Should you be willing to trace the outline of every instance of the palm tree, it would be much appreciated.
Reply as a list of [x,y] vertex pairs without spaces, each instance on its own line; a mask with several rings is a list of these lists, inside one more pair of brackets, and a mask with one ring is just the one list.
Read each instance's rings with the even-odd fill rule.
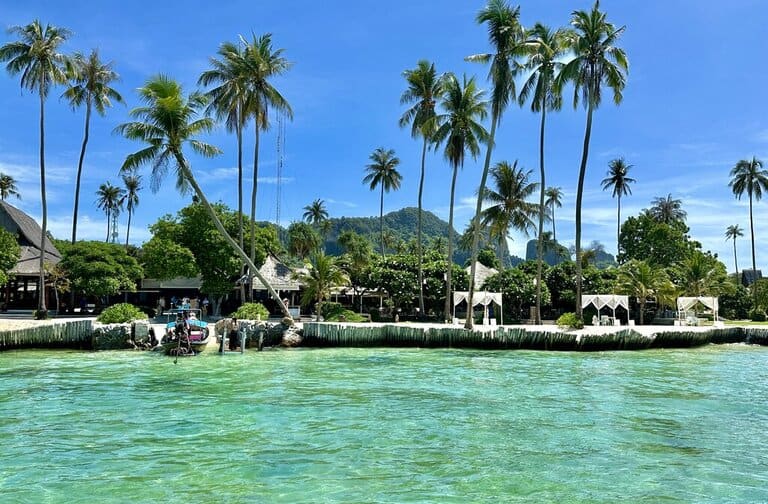
[[122,199],[125,193],[123,189],[117,186],[113,186],[110,182],[102,183],[96,193],[97,197],[96,204],[98,208],[104,211],[107,217],[107,232],[105,242],[108,242],[111,234],[111,225],[115,213],[119,213],[122,207]]
[[543,260],[543,244],[544,222],[546,208],[545,203],[546,190],[544,152],[544,141],[547,110],[560,110],[562,99],[559,90],[554,87],[554,78],[563,65],[561,59],[567,46],[564,30],[553,31],[541,23],[537,23],[529,33],[529,43],[528,59],[526,67],[531,73],[521,89],[519,99],[521,105],[531,96],[531,111],[541,113],[539,152],[540,163],[539,206],[539,217],[537,239],[536,311],[535,316],[535,323],[540,324],[542,272]]
[[[731,179],[729,185],[737,199],[740,199],[742,195],[746,192],[749,198],[749,208],[750,226],[752,261],[753,271],[756,271],[755,241],[753,217],[753,200],[760,201],[762,197],[763,191],[768,191],[768,171],[763,169],[763,162],[754,157],[750,160],[742,159],[732,169],[730,173]],[[753,287],[754,300],[757,301],[757,289]]]
[[[487,24],[489,41],[494,50],[493,54],[488,53],[469,56],[466,60],[486,63],[490,62],[489,79],[492,83],[491,112],[491,126],[488,138],[485,160],[476,202],[475,216],[479,221],[482,210],[482,204],[495,141],[496,129],[503,113],[510,101],[516,99],[515,78],[519,65],[514,59],[521,55],[525,47],[525,33],[519,21],[520,9],[510,7],[505,0],[489,0],[488,4],[476,15],[477,24]],[[479,230],[476,226],[473,238],[470,263],[469,300],[473,296],[475,287],[474,283],[479,241]],[[465,328],[472,329],[473,317],[467,317]]]
[[311,204],[304,207],[305,211],[303,215],[304,220],[308,223],[316,225],[319,225],[328,219],[329,215],[322,199],[315,199]]
[[622,158],[618,158],[610,161],[607,176],[601,183],[603,190],[612,189],[612,197],[617,197],[617,256],[620,251],[619,246],[620,229],[621,221],[620,217],[621,213],[621,199],[622,195],[632,194],[630,184],[635,183],[635,179],[628,177],[628,172],[634,166],[629,164]]
[[482,216],[482,224],[490,230],[491,236],[506,240],[511,230],[515,229],[526,234],[535,229],[534,217],[539,211],[538,205],[527,201],[539,187],[538,183],[530,182],[531,170],[525,171],[517,166],[517,161],[510,165],[507,161],[496,163],[491,172],[494,188],[487,188],[484,200],[487,206],[484,210]]
[[736,276],[738,277],[738,267],[736,247],[736,237],[744,237],[743,231],[738,224],[734,225],[729,225],[726,230],[725,235],[726,240],[733,239],[734,259]]
[[369,157],[371,163],[366,166],[366,175],[363,180],[363,184],[369,184],[369,188],[373,191],[380,186],[381,190],[380,203],[380,226],[381,250],[382,258],[384,255],[383,201],[385,192],[400,189],[402,178],[396,167],[400,164],[399,158],[395,156],[395,151],[391,149],[388,150],[381,147],[375,150]]
[[183,150],[185,145],[200,155],[211,157],[220,153],[219,148],[196,139],[198,135],[210,132],[215,123],[208,117],[197,118],[199,114],[209,101],[204,95],[197,93],[185,96],[180,85],[168,77],[160,75],[151,79],[138,91],[145,105],[132,110],[130,114],[136,121],[119,125],[116,130],[127,138],[146,142],[148,146],[128,156],[120,170],[129,172],[145,164],[152,165],[151,188],[156,193],[170,166],[176,171],[176,186],[182,193],[191,187],[199,201],[203,204],[220,234],[247,265],[251,273],[259,279],[287,318],[292,319],[290,313],[280,297],[269,282],[262,276],[248,255],[227,232],[195,179]]
[[128,247],[132,215],[139,202],[138,192],[141,188],[141,175],[123,175],[122,179],[125,187],[125,195],[123,198],[128,214],[128,219],[126,235],[126,248]]
[[442,94],[444,83],[444,75],[438,76],[434,64],[421,59],[414,70],[405,70],[403,74],[409,86],[400,98],[401,105],[413,104],[401,117],[399,123],[401,128],[411,124],[411,133],[413,138],[422,137],[421,169],[419,181],[418,198],[417,243],[418,268],[419,300],[419,315],[425,314],[423,288],[422,211],[422,200],[425,172],[425,161],[427,148],[431,141],[434,133],[434,123],[436,101]]
[[294,222],[287,228],[288,242],[288,251],[297,258],[304,259],[313,253],[319,250],[320,246],[320,237],[315,229],[305,222]]
[[453,169],[450,198],[448,229],[449,227],[446,282],[445,317],[447,322],[451,312],[451,304],[453,249],[453,216],[456,179],[459,167],[463,167],[467,151],[475,160],[480,151],[480,144],[488,140],[488,133],[479,121],[484,120],[487,115],[487,102],[483,100],[485,92],[478,89],[474,77],[468,80],[465,74],[461,83],[454,75],[449,74],[446,79],[446,85],[441,103],[444,113],[435,117],[437,128],[435,135],[435,144],[439,145],[445,142],[444,156],[449,162]]
[[305,286],[305,290],[302,296],[302,305],[309,305],[312,301],[316,301],[316,309],[319,317],[321,314],[321,307],[323,299],[329,296],[332,288],[344,284],[347,280],[342,269],[338,267],[335,257],[327,256],[321,251],[317,251],[311,255],[308,267],[308,273],[299,274],[299,278]]
[[552,222],[553,226],[552,234],[552,238],[556,243],[555,207],[560,208],[562,207],[562,199],[563,193],[560,187],[548,187],[545,193],[546,197],[545,204],[550,209]]
[[19,194],[15,179],[11,176],[0,172],[0,200],[6,200],[10,196],[15,196],[19,199],[21,199],[20,192]]
[[652,200],[649,212],[652,218],[658,222],[670,225],[685,221],[688,213],[682,209],[682,201],[679,199],[673,199],[669,193],[667,197],[657,197]]
[[622,100],[628,68],[628,62],[625,52],[615,45],[618,39],[624,31],[625,27],[617,28],[606,20],[606,14],[599,9],[599,0],[597,0],[590,11],[573,11],[571,23],[575,31],[569,35],[569,42],[575,57],[564,66],[555,81],[555,88],[562,89],[567,82],[574,82],[574,107],[578,107],[580,95],[587,109],[587,118],[577,187],[575,227],[576,265],[576,313],[580,318],[582,313],[581,301],[582,285],[581,262],[581,216],[584,182],[588,160],[593,114],[602,102],[602,89],[604,85],[612,90],[614,102],[618,105]]
[[16,41],[10,42],[0,47],[0,61],[7,62],[6,69],[12,75],[21,74],[20,87],[38,92],[40,107],[40,169],[42,220],[41,231],[41,253],[39,259],[39,270],[38,311],[40,317],[45,317],[47,311],[45,299],[45,271],[44,264],[47,236],[47,206],[45,176],[45,120],[44,107],[46,97],[53,86],[66,82],[67,75],[65,70],[66,56],[58,52],[60,47],[70,35],[69,30],[51,25],[42,26],[38,19],[27,25],[12,27],[9,31],[20,38]]
[[95,109],[99,115],[104,116],[107,108],[112,106],[112,102],[124,103],[122,96],[114,89],[110,85],[119,79],[119,75],[112,69],[113,63],[102,63],[97,50],[93,50],[87,58],[80,53],[75,53],[70,66],[70,85],[63,95],[69,102],[74,110],[84,105],[86,109],[83,141],[81,148],[76,179],[71,242],[76,243],[80,185],[83,166],[89,135],[89,129],[92,110]]
[[622,293],[636,297],[637,301],[640,306],[640,325],[644,324],[644,311],[646,303],[648,299],[656,296],[661,291],[668,287],[669,279],[663,269],[655,267],[645,261],[631,260],[620,267],[617,278],[617,290]]

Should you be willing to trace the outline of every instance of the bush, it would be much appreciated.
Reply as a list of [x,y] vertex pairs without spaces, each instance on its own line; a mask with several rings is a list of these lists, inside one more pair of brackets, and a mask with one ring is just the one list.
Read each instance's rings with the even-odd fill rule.
[[269,310],[260,303],[246,303],[242,305],[234,312],[229,315],[232,318],[247,320],[265,320],[269,318]]
[[121,303],[109,307],[103,310],[97,318],[99,322],[106,324],[132,322],[130,321],[147,319],[147,315],[141,311],[138,307],[128,303]]
[[760,309],[753,309],[749,311],[749,317],[751,321],[756,322],[762,322],[766,321],[766,314],[764,310]]
[[379,310],[375,308],[372,308],[369,313],[371,317],[372,322],[381,322],[382,318]]
[[33,315],[34,319],[37,320],[45,320],[50,318],[49,312],[46,310],[34,310]]
[[342,309],[341,311],[325,319],[327,321],[350,322],[368,322],[367,318],[355,312],[346,309]]
[[326,320],[336,317],[344,311],[344,309],[340,303],[334,302],[322,302],[320,310],[320,315]]
[[582,329],[584,326],[583,320],[576,315],[575,313],[571,312],[567,312],[562,315],[557,319],[556,323],[559,327],[563,328],[578,329]]

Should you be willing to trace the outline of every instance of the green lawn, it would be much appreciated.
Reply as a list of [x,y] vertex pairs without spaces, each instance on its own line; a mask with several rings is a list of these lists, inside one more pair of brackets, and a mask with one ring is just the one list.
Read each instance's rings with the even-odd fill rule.
[[729,320],[724,322],[726,323],[724,324],[731,326],[757,325],[768,325],[768,321],[762,322],[755,322],[747,320]]

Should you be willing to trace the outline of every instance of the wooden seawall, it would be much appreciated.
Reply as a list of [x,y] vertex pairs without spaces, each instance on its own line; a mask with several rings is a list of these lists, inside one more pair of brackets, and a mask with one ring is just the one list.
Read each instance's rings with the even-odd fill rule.
[[56,348],[91,349],[93,329],[91,320],[72,320],[70,321],[59,321],[45,322],[22,328],[0,329],[0,351],[27,348]]

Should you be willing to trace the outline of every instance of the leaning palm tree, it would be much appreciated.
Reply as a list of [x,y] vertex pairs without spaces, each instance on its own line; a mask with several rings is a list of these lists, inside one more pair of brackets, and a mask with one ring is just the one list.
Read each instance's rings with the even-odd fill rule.
[[743,237],[744,235],[743,231],[738,224],[734,225],[729,225],[726,230],[725,235],[726,240],[732,239],[733,243],[734,259],[736,276],[738,277],[738,267],[736,245],[736,237]]
[[624,51],[615,45],[626,27],[617,28],[606,20],[606,14],[599,9],[599,0],[597,0],[590,11],[576,11],[572,13],[571,24],[574,30],[569,37],[569,43],[574,53],[574,58],[565,64],[555,81],[555,88],[562,89],[567,82],[574,82],[574,107],[578,107],[580,96],[587,110],[587,116],[581,161],[579,171],[576,199],[575,232],[576,266],[576,313],[580,318],[582,313],[581,301],[582,285],[581,262],[581,216],[584,182],[588,160],[593,114],[601,103],[603,86],[610,88],[613,92],[613,100],[617,105],[622,101],[628,67],[628,61]]
[[39,267],[38,311],[41,317],[45,317],[47,311],[45,297],[45,271],[44,264],[47,236],[47,208],[45,170],[45,135],[44,106],[47,95],[53,86],[66,82],[67,75],[65,70],[66,56],[59,52],[60,47],[70,35],[69,30],[51,25],[42,26],[38,19],[27,25],[11,27],[10,33],[18,36],[18,40],[6,44],[0,47],[0,61],[7,62],[6,69],[12,75],[21,74],[20,86],[38,93],[40,108],[40,171],[42,216]]
[[128,246],[132,216],[139,203],[138,193],[141,188],[141,175],[123,175],[122,179],[125,187],[125,196],[123,197],[123,201],[126,207],[128,214],[128,218],[126,236],[126,249]]
[[111,235],[111,223],[113,222],[115,213],[119,213],[122,207],[122,199],[125,193],[123,189],[117,186],[113,186],[110,182],[102,183],[96,193],[97,197],[96,204],[98,208],[104,211],[107,217],[107,232],[105,242],[108,242]]
[[412,138],[422,137],[421,167],[418,194],[417,247],[418,265],[419,303],[419,314],[423,316],[425,312],[423,290],[423,283],[422,216],[422,200],[425,172],[425,162],[427,147],[431,143],[434,132],[434,123],[436,101],[441,96],[444,84],[444,76],[437,74],[434,64],[421,59],[414,70],[405,70],[403,74],[409,86],[401,97],[401,105],[408,104],[413,104],[401,117],[399,123],[400,127],[405,127],[410,123]]
[[381,147],[375,150],[369,157],[371,163],[366,166],[366,175],[363,180],[363,184],[368,184],[371,191],[380,186],[380,229],[381,253],[383,258],[385,249],[384,240],[383,213],[383,207],[384,193],[393,190],[399,190],[403,176],[396,170],[400,162],[399,158],[395,155],[395,151],[391,149],[388,150]]
[[6,200],[10,196],[15,196],[19,199],[21,199],[20,192],[19,194],[15,179],[11,176],[0,172],[0,200]]
[[220,153],[219,148],[196,139],[198,135],[210,132],[215,124],[209,117],[197,117],[209,101],[204,95],[197,93],[185,96],[180,85],[168,77],[160,75],[149,80],[138,92],[145,105],[131,110],[130,115],[137,121],[122,124],[115,129],[129,139],[145,142],[148,146],[128,156],[122,166],[121,171],[130,172],[145,164],[152,165],[150,188],[157,192],[170,167],[176,171],[176,187],[183,193],[191,187],[199,201],[203,204],[220,234],[247,265],[251,273],[259,279],[287,318],[293,319],[283,301],[271,285],[261,274],[249,257],[225,229],[193,175],[189,163],[182,150],[187,146],[200,155],[211,157]]
[[[446,276],[445,318],[447,322],[451,312],[452,273],[453,255],[453,217],[455,188],[458,170],[463,167],[467,151],[475,160],[480,151],[480,144],[488,140],[488,133],[480,122],[487,116],[487,103],[484,99],[484,91],[478,89],[474,78],[467,79],[466,74],[460,82],[454,75],[449,74],[446,79],[446,85],[441,102],[443,113],[435,117],[437,128],[435,132],[435,144],[440,145],[445,142],[444,156],[453,168],[451,187],[449,213]],[[473,238],[473,243],[478,239]]]
[[635,183],[635,179],[628,177],[628,172],[634,166],[629,164],[622,158],[610,160],[607,175],[601,182],[603,190],[612,189],[612,197],[617,197],[617,256],[620,252],[620,247],[619,243],[621,219],[621,197],[624,195],[632,194],[630,184]]
[[544,144],[546,117],[547,110],[560,110],[562,99],[559,90],[554,87],[554,78],[563,66],[561,59],[567,47],[565,30],[553,31],[541,23],[537,23],[528,35],[528,59],[525,66],[531,72],[521,89],[519,99],[521,106],[530,96],[532,112],[541,112],[539,152],[540,165],[539,202],[539,212],[537,242],[536,308],[535,317],[535,323],[540,324],[542,272],[543,262],[543,247],[546,187],[544,153]]
[[562,201],[563,193],[560,187],[548,187],[545,193],[546,195],[545,206],[550,209],[550,218],[551,218],[553,227],[552,232],[552,240],[556,242],[555,208],[562,208]]
[[121,95],[110,85],[119,79],[119,75],[112,69],[113,63],[102,63],[97,50],[93,50],[88,57],[76,52],[71,61],[70,70],[70,86],[63,94],[74,110],[85,105],[85,119],[84,134],[79,159],[76,180],[71,242],[76,243],[79,199],[82,171],[89,135],[90,120],[93,108],[99,115],[104,116],[107,108],[112,106],[112,102],[124,103]]
[[[731,179],[729,184],[735,196],[740,199],[743,194],[747,193],[749,200],[749,210],[752,260],[753,271],[756,271],[755,241],[753,217],[753,200],[760,201],[764,191],[768,191],[768,171],[763,169],[763,162],[754,157],[750,160],[744,159],[739,161],[732,169],[730,173]],[[753,287],[754,300],[757,301],[757,289]]]
[[[476,21],[480,24],[487,24],[488,38],[495,52],[468,56],[466,60],[486,63],[490,62],[489,79],[492,83],[491,112],[491,126],[488,138],[485,160],[476,202],[475,217],[479,220],[482,210],[482,203],[493,150],[495,146],[495,137],[496,129],[503,113],[510,101],[515,100],[515,78],[519,65],[515,60],[525,49],[525,32],[519,21],[520,9],[510,7],[505,0],[489,0],[488,4],[477,14]],[[475,228],[470,260],[469,299],[473,296],[475,287],[474,283],[479,241],[479,229]],[[470,330],[473,325],[473,317],[467,317],[465,327]]]
[[311,204],[304,207],[303,219],[308,223],[316,225],[319,225],[328,219],[329,215],[322,199],[315,199]]
[[682,209],[682,200],[673,198],[669,193],[667,197],[657,197],[652,200],[649,213],[652,218],[658,222],[670,225],[685,221],[688,213]]

